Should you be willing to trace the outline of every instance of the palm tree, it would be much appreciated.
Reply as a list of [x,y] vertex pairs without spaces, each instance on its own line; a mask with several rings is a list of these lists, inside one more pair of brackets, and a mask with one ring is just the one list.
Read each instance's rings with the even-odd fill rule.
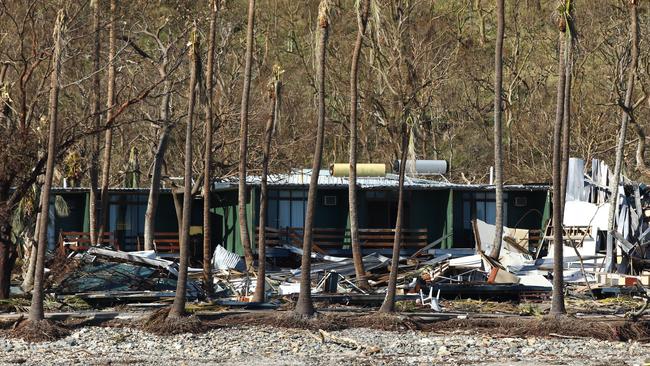
[[[93,3],[93,67],[91,113],[93,120],[93,127],[97,129],[100,125],[100,34],[100,5],[97,1]],[[100,142],[98,132],[91,137],[92,141],[89,172],[90,180],[89,205],[89,225],[91,245],[97,245],[97,206],[98,170],[97,163],[99,156],[99,148]]]
[[573,14],[570,14],[568,32],[566,32],[566,44],[565,48],[566,56],[566,65],[565,87],[563,109],[562,140],[562,159],[561,182],[561,210],[564,212],[566,197],[566,192],[568,176],[568,165],[570,156],[571,128],[571,98],[572,76],[574,39],[576,35],[575,26],[573,19]]
[[494,108],[494,162],[495,170],[494,174],[495,178],[495,235],[490,257],[498,260],[502,243],[503,229],[503,182],[502,178],[503,166],[502,127],[502,110],[501,105],[503,61],[504,17],[504,0],[497,0],[497,32],[495,52],[495,85]]
[[31,305],[29,313],[29,322],[36,323],[44,319],[43,298],[45,257],[46,253],[50,195],[52,185],[57,148],[58,101],[60,88],[59,79],[61,71],[61,59],[63,44],[63,36],[65,24],[65,13],[62,8],[57,15],[53,36],[54,42],[54,49],[52,53],[52,68],[48,115],[49,123],[49,130],[47,158],[45,170],[45,178],[42,189],[40,218],[38,230],[38,242],[36,264],[34,278],[34,285]]
[[392,252],[391,265],[389,277],[389,281],[385,298],[379,310],[382,313],[391,313],[395,311],[395,305],[396,289],[401,242],[403,218],[403,203],[404,183],[407,159],[409,147],[409,141],[410,129],[407,122],[402,122],[402,136],[401,159],[403,163],[399,164],[398,203],[393,246]]
[[632,100],[639,55],[638,44],[639,43],[637,6],[638,0],[629,0],[631,23],[631,36],[632,40],[631,59],[631,63],[628,70],[628,75],[624,105],[624,109],[621,114],[621,121],[620,128],[616,150],[616,155],[614,171],[610,184],[610,190],[611,194],[608,221],[608,229],[607,250],[606,271],[613,272],[616,266],[616,251],[612,234],[615,230],[615,216],[616,212],[618,195],[618,188],[623,162],[623,157],[626,139],[627,126],[630,119],[629,111],[632,106]]
[[180,257],[176,292],[173,304],[168,316],[168,318],[177,318],[182,316],[185,312],[186,292],[188,265],[189,243],[189,233],[191,217],[192,187],[192,134],[197,82],[200,64],[199,47],[200,40],[195,26],[191,35],[192,51],[190,54],[190,81],[188,89],[188,111],[185,142],[184,183],[184,189],[182,215],[182,221],[180,241]]
[[278,64],[273,66],[273,78],[269,90],[269,98],[271,106],[271,113],[269,118],[265,127],[263,151],[262,170],[260,196],[259,223],[258,242],[258,269],[256,286],[253,301],[257,302],[261,302],[265,301],[266,245],[266,216],[268,204],[268,170],[270,155],[270,151],[273,133],[277,124],[277,120],[282,83],[280,77],[283,72]]
[[205,144],[204,159],[203,202],[203,281],[205,290],[208,294],[212,294],[213,290],[213,282],[211,272],[211,222],[210,217],[211,199],[211,167],[213,120],[213,93],[214,83],[213,79],[214,65],[214,55],[216,39],[216,21],[219,4],[218,0],[212,0],[211,5],[210,28],[209,32],[206,77],[207,99],[205,106],[205,129],[204,134]]
[[350,166],[349,171],[349,204],[350,236],[353,260],[356,274],[357,284],[360,288],[369,288],[369,284],[365,276],[365,271],[362,259],[362,254],[359,239],[357,205],[356,171],[357,159],[357,119],[359,59],[369,15],[371,0],[364,0],[360,5],[360,1],[356,1],[358,30],[354,50],[352,56],[350,79],[350,119],[349,162]]
[[[107,123],[113,119],[113,109],[115,102],[115,68],[116,46],[116,0],[110,0],[110,21],[108,25],[109,33],[109,43],[107,75],[107,115],[106,117]],[[100,234],[108,230],[108,222],[109,196],[108,192],[110,176],[111,155],[112,145],[112,136],[113,132],[112,128],[106,128],[105,135],[104,148],[102,166],[102,170],[101,202]]]
[[303,250],[301,264],[301,276],[299,297],[294,311],[301,316],[310,316],[315,312],[311,298],[311,268],[312,234],[316,196],[324,142],[325,110],[325,63],[326,49],[330,26],[328,13],[330,5],[328,0],[320,0],[317,25],[316,79],[318,90],[318,121],[315,147],[308,194],[304,228],[303,245]]
[[572,5],[570,0],[562,0],[557,9],[558,17],[559,39],[558,37],[559,46],[558,79],[556,105],[556,115],[554,127],[553,144],[553,169],[552,173],[553,189],[553,200],[552,204],[553,214],[553,242],[554,250],[553,283],[551,314],[556,315],[566,314],[564,299],[563,264],[563,234],[562,219],[563,215],[561,202],[562,198],[561,177],[561,138],[564,113],[566,71],[565,46],[566,48],[565,36],[566,30],[570,26],[569,19]]
[[253,271],[253,256],[246,215],[247,191],[247,186],[246,182],[247,174],[248,129],[249,98],[250,94],[251,72],[253,45],[255,14],[255,0],[249,0],[248,17],[244,77],[241,106],[240,119],[240,144],[239,167],[238,202],[238,220],[241,240],[244,252],[246,266],[248,271]]

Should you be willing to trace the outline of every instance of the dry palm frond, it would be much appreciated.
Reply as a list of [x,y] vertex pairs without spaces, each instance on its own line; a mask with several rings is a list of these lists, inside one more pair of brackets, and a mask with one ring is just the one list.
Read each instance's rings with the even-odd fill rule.
[[[409,135],[408,146],[407,161],[401,163],[406,164],[406,174],[412,176],[416,174],[415,166],[415,162],[417,158],[416,154],[415,141],[414,131],[416,123],[415,123],[413,118],[410,115],[407,119],[407,132]],[[412,162],[408,164],[407,162]]]
[[67,203],[63,197],[59,195],[56,195],[54,205],[57,216],[62,217],[68,217],[70,213],[69,207]]

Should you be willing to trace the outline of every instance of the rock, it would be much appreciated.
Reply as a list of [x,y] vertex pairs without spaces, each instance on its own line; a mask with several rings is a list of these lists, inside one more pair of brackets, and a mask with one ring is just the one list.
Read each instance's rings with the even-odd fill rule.
[[451,352],[449,352],[446,346],[442,346],[438,349],[437,354],[437,355],[442,357],[451,355]]

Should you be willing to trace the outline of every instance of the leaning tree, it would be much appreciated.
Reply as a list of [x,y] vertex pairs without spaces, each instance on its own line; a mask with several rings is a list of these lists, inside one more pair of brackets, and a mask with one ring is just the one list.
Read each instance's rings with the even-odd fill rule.
[[318,180],[321,164],[324,142],[325,114],[325,60],[327,43],[330,27],[329,11],[331,6],[329,0],[321,0],[319,7],[316,34],[317,32],[316,59],[316,78],[318,93],[317,97],[318,103],[318,118],[315,147],[308,193],[303,236],[303,251],[301,261],[301,275],[299,295],[294,312],[302,316],[311,316],[314,312],[313,303],[311,297],[311,270],[312,236]]

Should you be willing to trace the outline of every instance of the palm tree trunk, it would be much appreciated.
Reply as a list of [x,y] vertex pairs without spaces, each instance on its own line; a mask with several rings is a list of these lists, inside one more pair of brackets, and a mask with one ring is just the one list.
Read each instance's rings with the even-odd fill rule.
[[312,235],[318,180],[321,164],[324,141],[325,111],[325,62],[327,42],[329,33],[328,4],[328,0],[321,0],[319,7],[319,12],[317,28],[318,40],[317,38],[316,67],[316,80],[318,88],[318,122],[315,148],[308,193],[304,228],[303,245],[303,251],[301,263],[301,276],[299,296],[296,305],[295,312],[302,316],[309,316],[313,315],[314,311],[313,303],[311,297],[311,267]]
[[266,246],[266,233],[265,229],[266,225],[266,216],[268,204],[268,170],[270,155],[270,151],[274,127],[276,126],[277,106],[276,102],[279,98],[279,94],[281,89],[281,84],[279,80],[274,80],[273,88],[270,92],[271,114],[265,127],[262,167],[259,220],[258,245],[258,271],[255,291],[253,301],[258,302],[264,302],[265,300]]
[[553,196],[552,206],[553,214],[553,236],[554,256],[552,302],[551,314],[558,315],[566,313],[564,301],[563,262],[563,238],[561,200],[561,138],[564,107],[564,98],[566,71],[565,68],[565,36],[566,26],[561,26],[558,39],[559,43],[559,53],[558,72],[559,78],[557,87],[556,110],[556,115],[554,127],[553,144],[553,162],[552,166]]
[[219,0],[212,0],[211,5],[210,28],[209,32],[206,76],[207,98],[205,106],[205,127],[204,136],[205,142],[204,161],[203,200],[203,282],[205,291],[210,296],[213,292],[213,281],[211,271],[211,215],[210,211],[211,205],[211,168],[213,120],[213,92],[214,84],[213,80],[214,64],[214,57],[216,37],[216,22]]
[[44,320],[43,298],[45,257],[47,245],[47,235],[50,194],[52,185],[56,155],[57,145],[58,101],[60,85],[59,84],[59,78],[61,70],[61,57],[63,44],[62,40],[62,36],[64,25],[64,11],[62,8],[58,13],[54,29],[54,49],[52,55],[52,68],[48,115],[49,123],[48,152],[45,170],[45,177],[42,194],[41,217],[38,228],[39,232],[38,237],[38,248],[34,278],[34,286],[31,305],[29,313],[29,320],[33,322]]
[[253,256],[246,214],[247,192],[247,186],[246,182],[247,174],[248,122],[249,103],[253,45],[255,14],[255,0],[249,0],[248,17],[247,38],[245,59],[244,82],[242,96],[240,119],[240,144],[238,198],[238,217],[241,241],[243,247],[246,266],[248,271],[253,271]]
[[490,257],[498,260],[501,248],[503,232],[503,178],[502,180],[503,164],[502,129],[502,110],[501,105],[503,62],[504,17],[504,0],[497,0],[497,32],[495,52],[495,85],[494,108],[494,158],[495,198],[495,235]]
[[621,114],[621,122],[616,151],[616,156],[613,177],[610,183],[610,192],[611,194],[608,221],[608,233],[606,253],[606,261],[605,270],[609,272],[614,272],[616,265],[616,249],[612,233],[616,230],[615,219],[618,203],[618,189],[623,162],[623,157],[626,139],[627,127],[630,117],[628,113],[632,105],[632,100],[639,55],[638,44],[639,40],[638,31],[637,0],[629,1],[631,23],[630,27],[632,43],[631,56],[631,63],[628,70],[628,75],[624,105],[624,109]]
[[184,188],[181,231],[180,240],[180,254],[179,267],[176,291],[173,304],[168,317],[173,318],[181,317],[185,313],[186,291],[188,272],[189,234],[191,215],[192,191],[192,134],[197,81],[199,58],[199,40],[197,31],[195,27],[192,36],[192,50],[190,58],[190,81],[188,89],[188,111],[185,142],[184,181]]
[[[93,67],[91,113],[93,120],[93,128],[98,129],[100,125],[100,50],[100,7],[99,2],[94,2],[93,11]],[[89,204],[89,225],[91,244],[93,246],[97,245],[97,208],[98,170],[97,163],[99,159],[100,137],[98,132],[91,137],[92,141],[89,173],[90,181]]]
[[[115,93],[115,58],[116,54],[115,50],[116,44],[116,0],[110,0],[110,21],[108,26],[109,32],[108,72],[107,100],[107,115],[106,120],[111,121],[113,117],[113,112]],[[102,166],[101,207],[101,214],[99,235],[108,230],[109,204],[109,195],[108,191],[110,178],[111,152],[112,148],[112,128],[107,128],[105,134],[104,148]]]
[[[400,250],[402,237],[403,213],[403,209],[404,181],[405,177],[406,163],[399,164],[399,170],[398,203],[393,247],[392,252],[391,265],[387,290],[385,298],[379,310],[382,313],[391,313],[395,311],[395,302]],[[402,129],[402,133],[401,162],[406,162],[407,160],[410,129],[403,122]]]
[[358,286],[363,289],[369,288],[363,263],[361,247],[359,241],[357,191],[356,180],[357,150],[358,140],[357,135],[358,131],[357,122],[358,86],[359,59],[369,15],[370,5],[370,0],[364,0],[358,12],[357,20],[358,24],[358,32],[352,57],[350,77],[350,122],[349,161],[350,166],[349,171],[349,206],[350,234],[352,253],[356,276]]
[[570,155],[571,129],[571,98],[573,55],[573,36],[571,33],[566,39],[566,65],[565,87],[563,109],[562,138],[562,159],[561,182],[561,209],[564,213],[566,198],[566,193],[568,177],[568,168]]

